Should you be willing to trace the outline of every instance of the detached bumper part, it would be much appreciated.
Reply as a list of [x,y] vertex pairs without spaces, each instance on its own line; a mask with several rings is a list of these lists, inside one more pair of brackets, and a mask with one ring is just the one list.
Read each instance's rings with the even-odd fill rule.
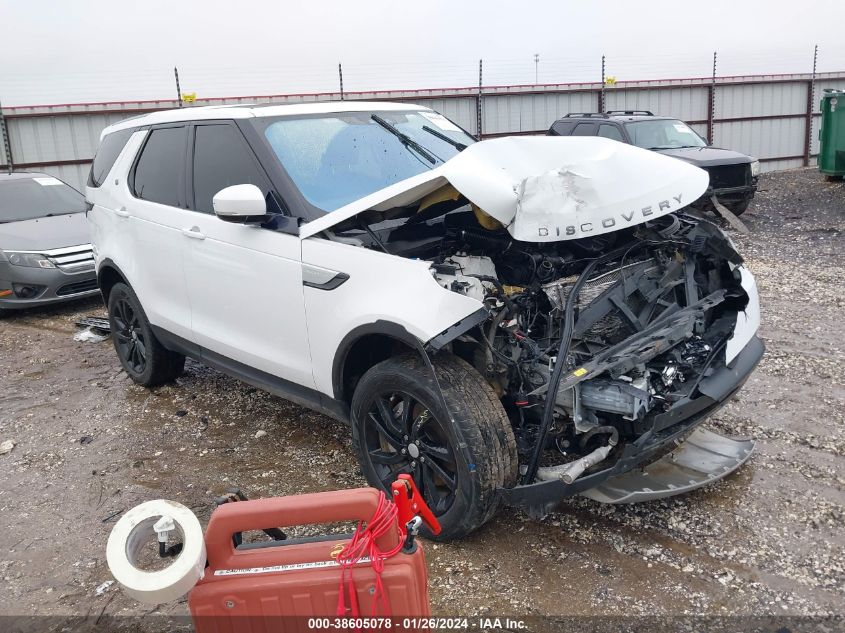
[[[620,455],[613,465],[603,470],[585,475],[568,484],[559,479],[540,482],[499,490],[506,505],[522,507],[530,512],[551,512],[560,500],[595,489],[647,462],[666,448],[692,431],[723,405],[740,389],[762,357],[765,349],[763,342],[755,335],[730,364],[703,380],[699,387],[699,397],[678,402],[675,407],[656,417],[654,427],[623,447]],[[684,464],[698,464],[685,477],[687,488],[660,495],[678,494],[720,479],[744,463],[753,449],[753,444],[724,437],[721,445],[708,435],[690,435],[701,452],[692,452],[687,448]],[[626,492],[614,494],[622,498],[641,489],[634,490],[631,484],[620,484],[616,486]],[[671,484],[680,486],[681,479],[673,477],[665,480],[665,490]],[[652,477],[656,477],[657,470],[646,467]],[[715,455],[707,455],[709,462],[703,460],[707,450]],[[704,483],[694,485],[690,482],[704,479]],[[644,499],[617,502],[632,502]]]
[[733,472],[748,460],[756,445],[751,439],[734,439],[703,428],[698,428],[675,450],[647,466],[610,478],[600,485],[580,493],[584,496],[600,502],[614,504],[643,502],[686,493],[714,482]]

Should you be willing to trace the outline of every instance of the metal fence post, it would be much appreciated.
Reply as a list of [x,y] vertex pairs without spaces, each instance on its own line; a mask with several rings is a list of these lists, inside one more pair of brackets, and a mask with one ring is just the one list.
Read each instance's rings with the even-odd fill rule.
[[339,84],[340,96],[340,100],[344,100],[344,90],[343,81],[342,64],[338,63]]
[[806,113],[804,159],[803,163],[805,167],[810,165],[813,127],[813,114],[815,99],[815,82],[817,70],[818,46],[817,43],[814,48],[813,63],[813,68],[811,78],[808,83],[807,90],[807,104]]
[[606,80],[605,71],[605,57],[606,56],[602,55],[601,60],[601,86],[599,95],[598,106],[598,112],[602,114],[605,110],[605,84]]
[[712,145],[714,141],[715,100],[716,84],[717,52],[714,50],[711,81],[708,91],[708,108],[707,131],[708,143]]
[[482,61],[480,58],[479,63],[479,69],[478,90],[476,100],[477,130],[476,136],[478,140],[482,139],[483,132],[482,101],[482,81],[483,77],[482,72],[483,68]]
[[183,106],[178,71],[177,67],[174,67],[174,71],[176,87],[178,103],[178,108]]
[[8,173],[11,174],[13,170],[13,162],[9,138],[4,113],[3,115],[2,104],[0,104],[0,135],[2,138]]

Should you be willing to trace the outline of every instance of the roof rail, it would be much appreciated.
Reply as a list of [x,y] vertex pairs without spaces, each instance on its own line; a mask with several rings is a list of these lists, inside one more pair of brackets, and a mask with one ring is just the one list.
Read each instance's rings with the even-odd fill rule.
[[608,118],[608,114],[604,113],[568,113],[562,118]]
[[608,115],[637,115],[654,116],[653,112],[646,110],[613,110],[605,112]]

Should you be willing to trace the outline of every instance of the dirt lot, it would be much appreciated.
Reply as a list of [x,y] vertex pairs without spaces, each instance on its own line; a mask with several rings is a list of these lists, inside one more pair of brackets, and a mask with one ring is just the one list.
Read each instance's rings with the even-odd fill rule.
[[[845,321],[842,317],[845,291],[845,184],[824,182],[812,169],[764,176],[758,198],[744,217],[751,235],[734,235],[759,282],[767,355],[741,394],[710,421],[715,428],[757,439],[757,451],[746,466],[726,481],[685,496],[633,506],[605,506],[582,498],[563,502],[559,511],[538,522],[514,510],[503,510],[487,527],[460,543],[427,546],[434,611],[439,614],[597,615],[660,614],[845,614]],[[152,391],[133,385],[121,370],[111,344],[74,342],[76,316],[103,312],[97,301],[14,316],[0,323],[0,440],[13,439],[17,446],[0,460],[0,530],[6,534],[0,553],[0,613],[70,615],[187,613],[185,601],[152,609],[136,603],[114,586],[97,596],[94,588],[111,578],[105,559],[105,541],[120,512],[151,498],[170,498],[190,506],[205,523],[213,497],[236,483],[254,498],[363,485],[345,426],[191,362],[178,383]]]

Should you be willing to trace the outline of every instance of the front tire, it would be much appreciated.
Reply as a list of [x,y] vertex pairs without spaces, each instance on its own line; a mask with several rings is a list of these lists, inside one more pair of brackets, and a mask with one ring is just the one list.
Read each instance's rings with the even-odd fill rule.
[[351,406],[354,441],[363,473],[372,486],[387,490],[400,472],[410,473],[443,528],[437,540],[448,540],[465,536],[488,521],[498,509],[500,499],[497,490],[502,487],[516,485],[518,463],[515,438],[508,418],[494,390],[471,365],[454,356],[444,353],[432,359],[437,379],[423,359],[415,353],[387,359],[373,367],[360,379]]
[[185,357],[163,347],[154,334],[138,299],[131,287],[123,283],[116,283],[110,291],[108,305],[108,315],[114,347],[124,369],[133,381],[147,387],[154,387],[171,381],[181,375],[184,369]]

